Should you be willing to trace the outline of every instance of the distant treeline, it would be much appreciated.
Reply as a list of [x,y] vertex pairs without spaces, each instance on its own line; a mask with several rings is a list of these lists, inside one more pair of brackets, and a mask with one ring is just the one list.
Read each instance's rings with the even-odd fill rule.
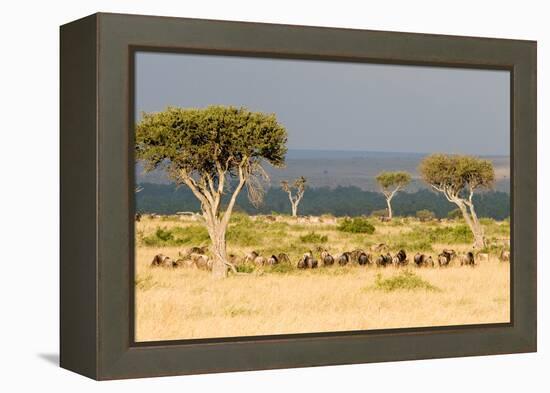
[[[331,214],[335,216],[351,216],[370,215],[373,211],[387,208],[382,193],[361,190],[355,186],[331,188],[308,188],[299,207],[299,215],[314,215]],[[178,188],[172,184],[163,184],[141,183],[143,190],[136,194],[136,208],[138,212],[146,213],[171,214],[181,211],[200,212],[200,205],[196,198],[188,188],[183,186]],[[441,194],[425,189],[411,193],[403,192],[397,194],[392,202],[395,216],[414,216],[417,211],[426,209],[435,213],[438,218],[446,217],[456,206],[447,201]],[[239,196],[236,209],[252,214],[268,214],[277,213],[290,214],[290,205],[287,194],[280,188],[269,188],[266,193],[263,204],[257,208],[251,205],[247,198],[245,189]],[[510,216],[510,201],[509,194],[497,191],[474,194],[474,201],[478,215],[482,217],[488,217],[500,220]]]

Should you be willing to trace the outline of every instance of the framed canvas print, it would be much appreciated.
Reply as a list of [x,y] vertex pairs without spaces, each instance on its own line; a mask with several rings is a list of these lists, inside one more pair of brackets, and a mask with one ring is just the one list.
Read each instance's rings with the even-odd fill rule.
[[536,42],[527,41],[125,15],[101,13],[61,26],[61,366],[96,379],[107,379],[526,352],[536,350]]

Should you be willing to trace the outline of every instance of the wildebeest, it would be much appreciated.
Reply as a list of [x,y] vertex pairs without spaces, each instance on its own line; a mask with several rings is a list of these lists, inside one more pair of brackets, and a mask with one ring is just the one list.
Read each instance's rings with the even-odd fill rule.
[[194,260],[183,258],[179,258],[173,263],[173,267],[193,268],[195,268],[197,267]]
[[456,256],[456,252],[453,250],[448,249],[444,249],[438,256],[438,262],[439,266],[448,266],[453,258]]
[[190,253],[189,257],[196,267],[203,270],[211,270],[213,262],[213,260],[206,255],[197,253]]
[[170,257],[163,254],[156,254],[151,263],[151,266],[160,267],[171,267],[172,265],[172,261]]
[[371,258],[370,254],[363,252],[361,252],[358,257],[357,261],[359,265],[366,265],[371,263]]
[[290,261],[289,256],[285,253],[279,253],[277,257],[280,263],[290,263]]
[[324,266],[330,266],[334,264],[334,257],[327,251],[325,250],[321,252],[320,258],[323,265]]
[[445,253],[449,255],[452,261],[453,258],[454,260],[454,256],[455,258],[457,254],[455,250],[451,249],[443,249],[442,253]]
[[257,256],[253,261],[256,266],[262,266],[266,264],[267,260],[266,258],[261,256]]
[[270,255],[272,256],[268,258],[266,262],[267,265],[275,265],[279,263],[279,260],[277,256],[275,255]]
[[357,263],[360,255],[363,253],[364,253],[364,251],[360,249],[356,249],[352,251],[351,250],[350,256],[351,262]]
[[502,250],[499,256],[499,259],[502,261],[509,261],[510,259],[510,251],[508,250]]
[[350,262],[351,260],[351,256],[349,252],[343,252],[338,258],[338,264],[342,266],[343,266]]
[[297,264],[297,268],[300,269],[307,269],[308,267],[307,263],[306,258],[303,257],[302,259],[301,257]]
[[307,262],[310,269],[311,268],[317,268],[318,266],[318,262],[315,258],[311,257],[312,258],[309,258]]
[[377,258],[376,263],[377,266],[381,266],[384,267],[393,263],[392,258],[390,254],[388,252],[386,255],[382,254]]
[[405,266],[408,262],[406,254],[406,252],[402,249],[398,251],[398,252],[395,256],[392,261],[396,266]]
[[142,215],[140,213],[136,213],[135,216],[135,221],[138,222],[141,220]]
[[304,254],[300,259],[297,264],[297,268],[300,269],[307,269],[309,266],[308,262],[312,255],[311,251],[304,253]]
[[251,252],[246,254],[244,260],[245,263],[253,263],[255,260],[259,255],[259,253],[255,251],[251,251]]
[[475,264],[474,255],[471,251],[460,256],[460,265],[467,265],[474,266]]
[[302,258],[298,261],[297,267],[300,269],[315,268],[318,266],[318,262],[313,256],[312,252],[310,251],[306,253],[305,253]]
[[417,253],[414,257],[414,261],[417,267],[429,266],[433,267],[434,266],[434,262],[431,256],[424,254]]

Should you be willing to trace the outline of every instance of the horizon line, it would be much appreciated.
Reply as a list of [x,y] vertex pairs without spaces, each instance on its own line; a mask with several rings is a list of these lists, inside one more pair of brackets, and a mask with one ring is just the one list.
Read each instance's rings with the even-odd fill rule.
[[297,151],[320,152],[343,152],[366,153],[375,153],[398,154],[405,154],[426,155],[439,153],[444,154],[470,155],[486,157],[510,157],[510,153],[456,153],[434,152],[423,152],[401,151],[375,150],[346,149],[336,149],[322,148],[318,149],[312,148],[288,148],[287,151]]

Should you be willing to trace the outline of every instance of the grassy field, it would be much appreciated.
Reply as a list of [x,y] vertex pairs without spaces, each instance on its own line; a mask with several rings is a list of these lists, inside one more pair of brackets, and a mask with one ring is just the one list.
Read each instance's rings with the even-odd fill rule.
[[[290,257],[292,264],[258,268],[243,265],[239,268],[252,273],[219,280],[213,279],[208,271],[182,268],[156,268],[149,265],[158,252],[174,258],[188,247],[208,244],[208,235],[202,225],[190,218],[170,217],[144,218],[136,224],[136,339],[141,341],[276,334],[487,323],[509,322],[510,263],[498,261],[498,251],[507,245],[510,223],[482,220],[489,243],[489,260],[477,261],[476,267],[462,267],[454,261],[449,268],[416,268],[412,262],[413,255],[418,251],[435,256],[444,248],[454,248],[458,253],[471,250],[471,236],[462,221],[423,222],[410,218],[396,218],[389,224],[370,219],[376,230],[372,234],[344,232],[338,229],[341,222],[329,217],[321,217],[322,222],[306,222],[288,217],[252,217],[235,213],[227,235],[229,252],[239,256],[254,250],[265,256],[286,252]],[[294,267],[300,256],[306,251],[324,247],[334,255],[359,248],[367,250],[378,243],[387,243],[392,254],[402,248],[406,250],[411,262],[404,268],[381,268],[349,265],[344,267],[336,266],[300,271]]]

